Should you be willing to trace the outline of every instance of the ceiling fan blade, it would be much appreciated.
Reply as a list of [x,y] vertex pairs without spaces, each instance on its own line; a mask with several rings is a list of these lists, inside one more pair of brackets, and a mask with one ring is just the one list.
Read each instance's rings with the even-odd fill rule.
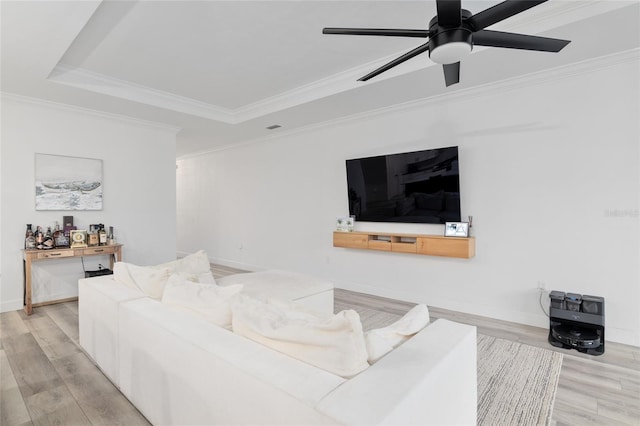
[[429,30],[407,29],[387,29],[365,28],[324,28],[322,32],[324,34],[351,35],[362,35],[385,36],[410,37],[418,37],[425,38],[429,36]]
[[473,45],[520,49],[537,51],[558,52],[571,42],[567,40],[519,34],[495,31],[483,30],[472,34]]
[[478,31],[498,22],[529,9],[547,1],[548,0],[507,0],[476,14],[467,19],[467,21],[472,27],[473,31]]
[[408,52],[388,63],[366,75],[357,80],[359,81],[366,81],[396,66],[420,54],[429,50],[429,43],[426,43]]
[[438,25],[447,28],[456,28],[461,26],[461,0],[436,0]]
[[444,75],[445,77],[445,82],[447,87],[451,85],[455,84],[459,82],[460,67],[460,62],[449,64],[443,64]]

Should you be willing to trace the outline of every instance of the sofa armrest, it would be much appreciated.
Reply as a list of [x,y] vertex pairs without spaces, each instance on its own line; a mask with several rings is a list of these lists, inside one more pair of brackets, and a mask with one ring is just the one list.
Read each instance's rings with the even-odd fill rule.
[[117,282],[113,279],[113,275],[105,275],[91,278],[79,279],[78,286],[79,302],[78,306],[79,328],[79,343],[89,356],[93,359],[106,375],[115,385],[119,387],[118,376],[119,361],[118,356],[118,336],[119,332],[118,321],[118,311],[121,304],[127,301],[147,297],[144,293],[139,290],[133,289]]
[[443,425],[447,424],[464,425],[475,425],[477,416],[477,343],[475,327],[440,319],[431,324],[416,335],[363,372],[340,386],[317,404],[316,409],[344,424]]

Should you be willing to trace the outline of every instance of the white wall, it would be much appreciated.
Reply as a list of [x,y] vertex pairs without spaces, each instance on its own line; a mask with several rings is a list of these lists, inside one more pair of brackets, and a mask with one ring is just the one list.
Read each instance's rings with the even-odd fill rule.
[[[103,223],[107,226],[114,226],[117,241],[124,244],[123,253],[124,260],[143,265],[164,262],[175,258],[176,239],[175,202],[175,129],[13,96],[2,95],[1,168],[1,233],[0,260],[2,267],[2,281],[0,285],[0,311],[20,309],[23,304],[23,289],[22,250],[26,223],[50,227],[65,215],[72,215],[78,229],[87,229],[90,223]],[[42,153],[102,159],[103,163],[103,211],[35,211],[34,170],[34,153]],[[81,259],[34,262],[33,277],[34,302],[77,296],[77,279],[83,277]],[[109,257],[96,256],[84,258],[86,269],[97,269],[98,262],[108,267]]]
[[[258,143],[179,160],[177,177],[178,197],[178,251],[191,252],[204,247],[213,261],[249,269],[284,268],[313,274],[332,280],[338,287],[544,327],[549,323],[539,307],[537,281],[543,281],[551,289],[606,297],[606,339],[640,346],[639,228],[638,223],[639,193],[638,54],[609,66],[607,61],[595,62],[596,70],[570,69],[561,72],[447,98],[273,138]],[[331,241],[336,217],[348,214],[345,159],[446,146],[459,145],[461,174],[461,200],[463,217],[473,214],[477,248],[477,257],[467,260],[334,248]],[[379,230],[442,234],[443,225],[357,223],[356,230]]]

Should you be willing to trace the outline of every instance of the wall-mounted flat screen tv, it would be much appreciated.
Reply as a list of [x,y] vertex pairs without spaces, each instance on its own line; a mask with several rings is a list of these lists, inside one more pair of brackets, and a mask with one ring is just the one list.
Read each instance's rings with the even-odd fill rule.
[[357,221],[378,222],[428,223],[443,224],[448,221],[461,222],[459,176],[458,146],[346,160],[349,207],[349,215],[354,215]]

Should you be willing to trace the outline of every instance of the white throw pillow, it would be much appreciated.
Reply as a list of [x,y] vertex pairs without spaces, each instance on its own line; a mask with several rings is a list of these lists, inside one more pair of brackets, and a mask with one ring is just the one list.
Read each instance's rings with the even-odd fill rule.
[[323,315],[297,307],[287,307],[281,304],[266,303],[241,295],[232,302],[233,319],[232,323],[234,332],[297,359],[343,377],[354,376],[368,367],[366,347],[359,315],[354,310],[347,310],[334,315]]
[[178,274],[174,274],[169,278],[162,297],[162,302],[171,307],[197,315],[212,323],[231,330],[231,320],[232,316],[230,303],[233,297],[242,290],[242,285],[234,285],[223,287],[208,283],[200,283],[191,281]]
[[168,268],[145,267],[123,262],[117,262],[114,266],[114,280],[129,287],[140,290],[150,297],[159,300],[162,296],[166,284],[170,275]]
[[430,320],[429,313],[427,306],[423,304],[419,304],[414,307],[400,319],[394,323],[386,327],[372,330],[366,333],[365,338],[368,354],[368,361],[372,364],[381,358],[396,347],[427,326]]
[[[176,260],[154,266],[157,268],[168,268],[172,274],[175,273],[180,273],[193,274],[199,276],[202,274],[211,274],[211,266],[207,255],[203,249],[197,252]],[[201,279],[199,279],[200,282],[205,282]],[[210,279],[213,279],[212,274]]]

